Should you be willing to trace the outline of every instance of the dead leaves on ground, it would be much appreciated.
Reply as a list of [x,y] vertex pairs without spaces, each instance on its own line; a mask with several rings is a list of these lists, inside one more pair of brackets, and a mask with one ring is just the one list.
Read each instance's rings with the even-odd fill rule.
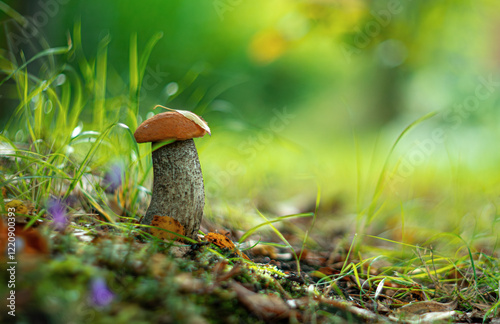
[[[359,260],[334,259],[327,253],[304,250],[301,254],[301,265],[308,278],[300,283],[301,288],[314,287],[317,291],[292,297],[289,288],[282,283],[293,281],[295,260],[283,257],[283,250],[273,246],[257,245],[250,251],[253,260],[267,258],[268,262],[279,265],[278,270],[282,270],[289,275],[280,282],[286,289],[268,289],[246,282],[238,276],[248,268],[244,263],[229,265],[235,259],[227,258],[204,268],[199,266],[198,273],[188,273],[175,270],[175,262],[164,253],[155,253],[137,268],[138,273],[147,272],[158,280],[173,275],[179,292],[183,294],[204,294],[208,296],[223,290],[232,295],[239,305],[253,315],[266,322],[286,321],[299,322],[308,322],[311,316],[320,316],[315,313],[319,308],[325,313],[346,316],[353,316],[361,321],[377,321],[388,320],[409,323],[443,320],[459,320],[466,321],[472,318],[482,318],[489,310],[491,306],[486,305],[482,306],[472,303],[468,304],[473,311],[465,314],[464,301],[447,303],[426,300],[425,287],[410,279],[393,280],[388,277],[384,282],[367,278],[382,274],[382,265],[368,267]],[[15,225],[16,238],[20,243],[22,254],[31,257],[35,255],[47,256],[49,251],[47,242],[37,229],[24,230],[22,223]],[[152,222],[151,234],[163,240],[181,240],[185,234],[184,227],[176,220],[167,216],[155,216]],[[207,233],[204,239],[223,251],[231,251],[240,257],[251,261],[227,236],[217,233]],[[445,280],[454,280],[458,287],[467,288],[473,283],[461,266],[457,266],[443,275]],[[17,200],[6,201],[6,208],[15,208],[16,223],[32,213],[33,209],[27,203]],[[5,252],[8,241],[8,234],[5,223],[0,223],[0,246]],[[346,264],[355,266],[360,274],[353,275],[352,271],[346,271]],[[211,281],[205,281],[202,274],[207,270],[211,272]],[[338,290],[330,289],[330,294],[324,292],[334,281]],[[129,246],[131,242],[142,246],[132,237],[130,242],[123,242],[122,246]],[[96,236],[91,244],[102,244],[100,237]],[[327,323],[327,319],[316,322]],[[419,275],[412,271],[411,275]],[[108,234],[102,234],[105,239]],[[275,287],[281,286],[275,283]]]
[[421,302],[411,303],[397,309],[397,313],[408,313],[412,314],[419,315],[431,312],[441,312],[450,311],[456,309],[457,303],[456,301],[448,303],[441,303],[433,301],[425,301]]
[[269,294],[259,294],[248,289],[234,281],[229,284],[229,288],[235,292],[239,302],[257,317],[267,322],[275,321],[281,319],[289,318],[292,312],[289,306],[278,296]]
[[445,320],[450,319],[459,314],[455,312],[457,306],[457,302],[455,301],[447,303],[442,303],[434,301],[424,301],[420,302],[410,303],[399,308],[395,311],[393,315],[389,316],[390,319],[396,320],[403,315],[407,322],[411,323],[412,321],[423,322],[432,322],[440,320]]
[[231,251],[233,251],[239,256],[247,260],[251,260],[245,254],[238,250],[234,244],[229,238],[224,235],[217,233],[209,233],[205,235],[205,240],[206,240],[211,243],[222,249],[227,249]]
[[[151,228],[151,234],[161,239],[166,240],[182,240],[181,234],[184,237],[185,233],[184,227],[176,220],[168,216],[159,216],[155,215],[151,223],[152,226],[160,228],[160,229],[155,228]],[[178,236],[174,233],[180,234]]]
[[23,201],[16,199],[4,199],[5,207],[5,218],[9,212],[15,213],[16,223],[20,224],[21,223],[25,224],[30,221],[30,216],[34,216],[37,211],[31,202],[27,201]]
[[268,257],[273,260],[278,259],[277,250],[274,246],[259,244],[258,244],[250,250],[253,255],[255,256],[259,256]]
[[[16,257],[28,255],[30,256],[39,255],[49,255],[49,248],[46,240],[37,229],[27,228],[29,229],[24,229],[24,225],[18,224],[11,226],[0,219],[0,247],[1,251],[0,258],[6,257],[9,249],[14,249]],[[14,233],[14,235],[9,235],[10,231]],[[14,240],[8,239],[14,236]]]
[[35,207],[29,202],[13,199],[11,200],[4,200],[5,206],[5,212],[0,219],[0,249],[1,251],[0,258],[7,257],[9,251],[15,251],[15,257],[34,256],[44,256],[49,254],[49,248],[46,240],[37,229],[31,228],[24,228],[31,218],[29,217],[35,213]]
[[16,214],[23,214],[27,215],[28,213],[28,207],[26,207],[25,203],[19,200],[11,200],[5,204],[5,208],[8,212],[9,211],[12,209],[14,209]]

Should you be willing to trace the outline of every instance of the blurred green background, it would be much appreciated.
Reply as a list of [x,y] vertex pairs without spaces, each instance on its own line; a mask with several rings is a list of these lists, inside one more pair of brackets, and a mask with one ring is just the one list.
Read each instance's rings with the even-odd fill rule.
[[[40,28],[44,41],[37,35],[19,35],[10,17],[2,13],[3,26],[10,37],[10,48],[4,34],[2,47],[19,59],[21,51],[28,59],[45,48],[65,46],[80,20],[83,51],[90,62],[105,50],[107,57],[106,97],[118,107],[128,105],[129,69],[131,41],[136,33],[139,54],[159,31],[162,35],[149,58],[139,98],[140,115],[143,120],[156,104],[193,111],[203,116],[212,129],[213,135],[197,141],[207,189],[207,213],[216,218],[219,214],[238,223],[254,207],[279,215],[313,210],[318,186],[322,194],[321,217],[336,220],[321,228],[330,234],[345,221],[349,224],[378,218],[382,221],[372,229],[378,235],[401,228],[401,211],[407,216],[406,227],[415,227],[424,238],[427,228],[465,233],[472,238],[479,232],[491,238],[498,226],[499,149],[500,49],[497,35],[500,28],[500,3],[492,0],[419,1],[401,0],[377,1],[341,0],[150,0],[141,2],[125,0],[43,0],[39,1],[4,1]],[[13,84],[2,85],[0,125],[5,126],[17,104]],[[434,111],[437,115],[418,124],[399,141],[391,154],[391,146],[412,122]],[[9,129],[12,140],[22,142],[27,135]],[[84,110],[81,117],[84,123],[90,121],[91,113]],[[385,187],[377,189],[381,178]],[[78,67],[76,59],[68,63]]]

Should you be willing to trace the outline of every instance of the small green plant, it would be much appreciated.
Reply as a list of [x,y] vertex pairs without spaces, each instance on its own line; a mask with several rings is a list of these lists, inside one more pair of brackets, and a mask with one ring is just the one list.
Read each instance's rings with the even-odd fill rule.
[[[7,157],[13,161],[12,168],[16,172],[0,174],[0,186],[6,188],[18,198],[30,201],[37,207],[42,207],[51,195],[67,200],[71,196],[83,195],[90,206],[98,211],[109,221],[114,221],[119,217],[111,208],[101,180],[104,175],[102,171],[113,168],[113,162],[118,169],[119,183],[114,203],[121,205],[124,216],[134,217],[141,206],[140,197],[149,192],[142,186],[151,170],[144,162],[149,154],[148,149],[139,149],[131,131],[136,128],[139,115],[139,95],[148,57],[161,34],[154,35],[140,56],[137,52],[137,35],[132,35],[130,50],[129,96],[124,103],[121,97],[106,97],[107,77],[107,48],[110,37],[104,37],[99,46],[99,51],[94,59],[88,60],[84,55],[81,40],[81,24],[77,23],[66,47],[44,49],[33,57],[26,60],[22,52],[18,58],[11,54],[0,56],[1,73],[7,75],[0,81],[0,85],[9,82],[15,85],[19,102],[6,126],[0,135],[0,140],[10,147],[13,153]],[[79,70],[66,61],[74,57],[79,64]],[[42,67],[38,75],[32,72],[37,63]],[[19,20],[15,12],[8,8],[7,13]],[[63,62],[59,64],[47,64],[50,62]]]

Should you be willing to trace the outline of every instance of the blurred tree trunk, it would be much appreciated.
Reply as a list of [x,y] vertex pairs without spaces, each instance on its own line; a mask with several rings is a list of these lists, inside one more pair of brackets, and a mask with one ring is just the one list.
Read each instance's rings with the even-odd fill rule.
[[397,118],[404,109],[402,99],[404,94],[402,94],[404,83],[403,71],[399,68],[388,68],[383,66],[379,66],[375,78],[378,82],[375,86],[374,92],[376,96],[373,105],[373,110],[369,113],[371,121],[375,125],[383,125]]

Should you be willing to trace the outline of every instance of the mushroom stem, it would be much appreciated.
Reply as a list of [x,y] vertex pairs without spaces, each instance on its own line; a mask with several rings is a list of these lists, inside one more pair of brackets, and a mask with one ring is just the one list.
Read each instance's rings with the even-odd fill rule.
[[[193,139],[178,141],[165,145],[153,151],[152,155],[154,176],[152,199],[146,214],[142,221],[143,224],[150,225],[155,216],[168,216],[178,221],[184,228],[186,236],[194,239],[199,229],[201,220],[203,215],[204,201],[205,200],[203,179],[197,151]],[[157,143],[152,143],[153,147]]]

